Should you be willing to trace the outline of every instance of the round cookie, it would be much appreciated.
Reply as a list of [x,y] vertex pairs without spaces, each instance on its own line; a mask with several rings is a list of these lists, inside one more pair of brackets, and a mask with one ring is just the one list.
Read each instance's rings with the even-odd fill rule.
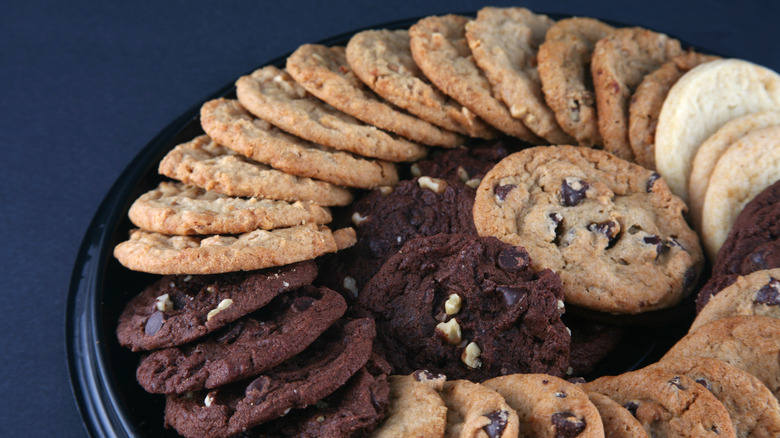
[[500,162],[487,174],[478,188],[474,208],[474,219],[479,235],[492,235],[511,244],[524,246],[531,256],[535,269],[553,269],[562,277],[567,302],[601,312],[631,314],[671,307],[687,295],[695,284],[703,263],[697,235],[688,227],[683,217],[684,204],[670,192],[658,174],[601,150],[569,146],[532,147],[511,155]]
[[298,291],[283,294],[254,314],[239,320],[205,340],[194,344],[157,350],[142,358],[136,371],[137,382],[148,392],[166,394],[179,393],[217,387],[262,373],[300,353],[345,313],[347,306],[340,294],[328,289],[305,286]]
[[312,96],[302,87],[293,80],[288,73],[273,66],[266,66],[238,79],[235,84],[238,100],[249,112],[290,133],[315,143],[369,157],[395,162],[416,160],[425,156],[427,152],[426,147],[377,129],[358,120],[328,105]]
[[655,169],[655,133],[659,116],[663,103],[671,88],[683,74],[700,64],[714,60],[719,57],[701,54],[690,50],[682,54],[675,56],[654,71],[646,75],[631,96],[629,107],[628,138],[637,163],[649,169]]
[[498,132],[472,112],[434,87],[417,66],[412,56],[408,30],[404,29],[393,30],[382,29],[359,32],[351,37],[346,47],[346,58],[354,73],[375,92],[390,102],[429,122],[451,131],[474,137],[489,139],[497,137]]
[[780,268],[757,271],[737,278],[736,282],[723,289],[708,302],[697,315],[690,328],[690,332],[694,331],[699,327],[714,320],[736,315],[762,315],[780,319]]
[[341,387],[368,362],[371,355],[371,344],[376,331],[371,319],[359,319],[348,322],[342,327],[335,327],[328,331],[303,353],[277,367],[273,371],[255,378],[220,387],[207,392],[203,391],[181,395],[167,395],[165,410],[165,424],[172,427],[184,436],[196,438],[226,438],[258,425],[283,416],[292,409],[300,409],[313,405]]
[[498,8],[494,7],[483,7],[477,13],[476,19],[468,21],[465,35],[475,62],[484,73],[491,85],[493,92],[509,109],[512,116],[519,119],[533,132],[552,144],[569,144],[574,140],[558,126],[554,113],[545,102],[537,69],[537,53],[539,45],[544,41],[546,32],[554,22],[545,15],[538,15],[525,8],[517,7]]
[[486,386],[494,390],[503,396],[506,401],[517,413],[520,426],[520,436],[531,436],[541,438],[577,437],[579,438],[604,437],[603,425],[598,411],[588,398],[587,394],[575,384],[553,376],[542,374],[514,374],[493,378],[482,383]]
[[703,386],[719,399],[727,410],[735,428],[737,437],[775,437],[780,436],[780,405],[777,400],[764,384],[751,374],[734,367],[721,360],[705,357],[678,357],[673,360],[660,362],[650,367],[658,367],[687,376]]
[[514,147],[508,137],[494,142],[488,142],[468,147],[456,148],[433,153],[425,160],[419,161],[411,165],[411,172],[414,177],[427,176],[444,180],[454,183],[462,183],[474,189],[478,186],[485,174],[499,161],[507,156]]
[[285,265],[314,258],[341,249],[335,237],[344,235],[332,232],[328,227],[314,224],[306,224],[292,227],[274,229],[269,231],[261,229],[238,235],[172,236],[136,229],[131,231],[128,240],[119,243],[114,249],[114,257],[124,266],[132,270],[163,275],[178,274],[212,274],[239,271],[247,271]]
[[747,203],[735,221],[727,238],[720,250],[714,264],[711,277],[699,292],[697,299],[697,312],[701,310],[711,297],[729,285],[735,282],[738,276],[765,269],[780,268],[780,222],[776,220],[780,213],[780,180],[760,193]]
[[273,169],[217,144],[209,137],[204,135],[177,146],[162,159],[159,165],[159,173],[174,179],[212,191],[230,196],[267,198],[292,202],[299,201],[310,201],[323,206],[346,205],[353,201],[353,195],[349,190],[329,183],[308,178],[301,178]]
[[761,111],[763,112],[750,113],[727,122],[699,146],[692,161],[688,185],[690,214],[695,228],[701,231],[702,215],[702,209],[711,175],[719,159],[730,145],[752,131],[780,124],[780,111]]
[[268,230],[293,226],[308,223],[325,224],[333,220],[329,210],[313,203],[297,201],[293,203],[267,199],[253,198],[247,199],[227,196],[219,193],[207,191],[198,187],[179,183],[163,181],[156,188],[142,195],[134,201],[129,210],[128,215],[133,224],[143,229],[164,234],[186,235],[199,234],[238,234],[260,229]]
[[387,131],[393,132],[415,142],[433,146],[453,147],[463,143],[465,139],[461,136],[441,128],[389,105],[371,91],[352,71],[347,61],[344,46],[328,46],[313,44],[305,44],[300,46],[287,58],[286,65],[287,71],[294,80],[310,93],[332,106],[368,124]]
[[509,438],[518,436],[519,428],[518,416],[499,393],[485,386],[465,380],[447,381],[441,392],[441,396],[447,407],[447,422],[445,432],[445,437],[473,437],[486,435],[490,438]]
[[312,143],[289,134],[261,119],[254,117],[235,100],[220,98],[205,103],[201,108],[200,115],[202,128],[216,142],[258,162],[265,163],[288,174],[306,178],[312,178],[342,186],[368,189],[397,183],[398,177],[397,170],[393,164],[382,160],[374,160],[350,153]]
[[119,317],[117,325],[117,337],[120,344],[134,351],[155,349],[181,345],[206,335],[247,314],[264,306],[280,293],[295,290],[311,283],[318,273],[315,262],[307,261],[296,264],[264,271],[232,273],[204,276],[165,276],[148,286],[128,302]]
[[405,374],[424,367],[433,373],[442,373],[449,378],[481,381],[501,375],[532,372],[563,376],[568,367],[570,336],[560,317],[562,305],[562,293],[558,276],[549,270],[538,271],[531,269],[528,254],[521,248],[504,243],[495,238],[458,234],[440,234],[429,237],[420,237],[409,241],[389,259],[358,295],[357,312],[375,317],[378,328],[377,342],[396,373]]
[[750,132],[729,146],[718,161],[711,174],[702,208],[702,219],[700,233],[705,251],[712,262],[716,259],[718,251],[726,239],[736,218],[748,202],[767,187],[780,180],[780,124]]
[[435,438],[444,436],[447,417],[447,408],[439,392],[443,389],[446,379],[444,375],[436,375],[424,370],[420,370],[408,375],[395,375],[389,377],[390,391],[390,402],[388,407],[386,419],[373,433],[372,437],[379,438],[412,437],[426,437]]
[[605,376],[583,385],[582,388],[589,393],[599,393],[607,396],[630,411],[643,427],[649,436],[682,437],[736,437],[735,430],[726,408],[721,402],[704,387],[685,375],[659,368],[647,368],[614,376]]
[[634,155],[628,138],[629,122],[629,102],[634,91],[641,82],[645,75],[655,70],[668,60],[682,53],[680,42],[663,34],[640,28],[620,28],[597,42],[594,48],[591,60],[591,69],[597,105],[599,131],[602,136],[605,150],[627,160],[634,160]]
[[719,359],[755,376],[774,394],[776,398],[780,398],[780,363],[778,359],[780,352],[780,319],[756,315],[728,317],[712,321],[687,334],[679,341],[662,357],[661,361],[674,361],[680,357],[702,356]]
[[765,110],[776,110],[780,108],[780,75],[764,67],[740,59],[722,59],[699,65],[684,75],[671,89],[663,105],[659,116],[655,139],[656,168],[664,177],[673,193],[688,201],[688,180],[691,170],[691,164],[697,150],[704,141],[726,122],[742,115]]
[[561,20],[553,24],[547,31],[544,42],[539,47],[537,58],[539,75],[546,102],[554,112],[557,120],[563,130],[574,137],[581,146],[589,147],[602,144],[602,138],[598,131],[598,118],[596,112],[596,102],[590,70],[591,57],[596,42],[613,32],[614,28],[595,19],[583,17],[573,17]]
[[640,422],[636,419],[630,411],[605,395],[594,392],[587,393],[589,399],[597,409],[600,415],[604,428],[604,436],[611,438],[650,438]]
[[589,373],[606,357],[616,349],[624,335],[626,328],[617,326],[601,324],[575,315],[567,309],[567,313],[562,316],[563,322],[571,332],[570,359],[571,373],[566,373],[575,376],[583,376]]
[[474,61],[465,36],[465,27],[469,19],[463,16],[450,14],[442,16],[430,16],[422,19],[409,28],[411,51],[415,62],[427,78],[439,89],[463,105],[500,131],[532,143],[542,143],[540,139],[519,120],[514,118],[507,107],[493,96],[490,84]]

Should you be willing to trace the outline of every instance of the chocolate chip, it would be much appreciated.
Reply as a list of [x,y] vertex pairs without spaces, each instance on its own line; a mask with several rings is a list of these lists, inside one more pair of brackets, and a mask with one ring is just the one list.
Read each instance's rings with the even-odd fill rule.
[[566,380],[570,383],[577,384],[582,384],[587,383],[586,379],[582,377],[573,377]]
[[557,212],[553,212],[548,215],[552,222],[553,226],[552,228],[555,234],[554,242],[557,246],[560,242],[560,239],[563,233],[563,218],[561,214]]
[[229,344],[233,342],[238,338],[241,333],[243,329],[245,324],[242,320],[238,322],[228,327],[229,328],[216,338],[216,341],[223,344]]
[[155,311],[149,318],[145,326],[145,334],[148,336],[153,336],[161,329],[164,322],[164,313],[160,311]]
[[586,192],[590,185],[585,181],[573,177],[569,177],[562,182],[561,189],[561,196],[564,206],[577,206],[586,196]]
[[567,396],[568,395],[564,392],[556,392],[555,395],[558,398],[566,398]]
[[618,239],[620,228],[619,224],[616,222],[611,220],[599,223],[592,223],[587,226],[588,231],[600,233],[607,237],[608,241],[607,249],[614,246]]
[[682,385],[680,376],[675,376],[675,377],[671,379],[668,383],[673,386],[681,390],[685,390],[686,388]]
[[768,284],[759,289],[754,300],[757,304],[761,304],[775,306],[780,305],[780,281],[774,278],[771,278]]
[[705,387],[706,389],[711,391],[711,385],[706,379],[702,378],[697,378],[699,379],[695,379],[695,382]]
[[513,306],[524,299],[527,293],[526,291],[515,287],[507,286],[499,286],[495,289],[502,294],[504,302],[508,306]]
[[654,245],[656,250],[656,258],[662,254],[667,248],[663,243],[660,237],[655,235],[650,235],[652,236],[647,236],[643,238],[644,243],[650,245]]
[[683,282],[683,289],[688,290],[693,287],[697,277],[697,272],[693,267],[689,267],[686,271],[684,275]]
[[504,185],[500,185],[495,188],[495,193],[499,200],[504,201],[508,195],[512,190],[516,188],[516,184],[508,184]]
[[746,260],[743,264],[747,264],[750,272],[761,270],[764,270],[769,268],[767,261],[767,255],[768,255],[766,250],[759,250],[749,255]]
[[584,419],[580,420],[573,413],[567,412],[559,412],[552,414],[551,418],[556,430],[555,436],[561,438],[576,437],[586,429],[586,423]]
[[498,256],[498,266],[506,271],[513,272],[517,272],[522,270],[528,266],[530,262],[530,256],[525,250],[519,247],[508,247],[501,251]]
[[646,192],[652,192],[653,187],[655,183],[661,176],[658,172],[653,172],[649,178],[646,185]]
[[296,298],[292,305],[292,309],[298,312],[303,312],[310,308],[311,306],[316,300],[315,298],[306,296],[302,296],[297,298]]
[[268,383],[272,380],[267,376],[261,376],[250,383],[245,390],[245,400],[251,405],[255,405],[264,401],[270,390]]
[[622,406],[629,411],[634,416],[636,416],[636,413],[639,406],[638,403],[637,403],[633,401],[629,401]]
[[490,423],[483,427],[484,430],[490,438],[495,438],[500,437],[503,433],[507,425],[509,413],[507,411],[501,410],[485,415],[485,417],[489,419]]

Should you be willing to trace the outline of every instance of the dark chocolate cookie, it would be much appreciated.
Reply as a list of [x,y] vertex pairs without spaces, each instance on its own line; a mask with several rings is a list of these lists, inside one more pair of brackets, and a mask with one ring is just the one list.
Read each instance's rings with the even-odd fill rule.
[[550,270],[536,271],[530,268],[530,258],[525,250],[502,242],[495,238],[459,234],[442,234],[410,240],[387,261],[361,292],[356,305],[358,314],[371,314],[377,319],[378,343],[396,374],[408,374],[419,368],[444,374],[450,379],[466,379],[478,381],[505,374],[534,372],[563,376],[568,367],[570,336],[560,318],[562,306],[562,287],[559,277]]
[[316,403],[342,386],[361,368],[366,364],[372,353],[372,344],[375,334],[375,327],[371,318],[352,320],[342,327],[335,327],[327,332],[305,351],[273,370],[256,378],[228,385],[209,391],[166,396],[165,423],[187,438],[202,438],[227,437],[285,415],[292,409],[305,408]]
[[475,190],[459,182],[448,182],[428,176],[400,182],[390,194],[378,189],[356,202],[353,209],[352,220],[357,232],[358,241],[356,245],[327,258],[321,270],[322,274],[321,280],[325,285],[354,298],[365,284],[379,269],[387,258],[397,252],[406,241],[416,236],[429,236],[440,233],[462,233],[477,234],[471,217]]
[[266,371],[303,351],[346,312],[346,303],[339,293],[326,288],[318,288],[308,285],[297,291],[281,295],[257,312],[233,323],[202,342],[181,347],[171,347],[153,352],[142,359],[136,373],[137,380],[146,391],[153,393],[181,393],[216,387],[253,376]]
[[617,347],[626,330],[624,327],[603,324],[568,314],[563,315],[562,319],[571,332],[570,360],[571,376],[583,376],[591,371],[608,355]]
[[412,165],[412,175],[417,176],[427,176],[446,180],[450,182],[461,182],[476,187],[481,179],[497,162],[509,155],[510,152],[519,148],[517,139],[503,138],[497,141],[484,142],[468,147],[460,147],[452,149],[442,149],[432,151],[427,159],[419,161]]
[[194,340],[214,331],[235,320],[264,306],[276,296],[284,292],[294,290],[311,283],[317,274],[317,266],[314,262],[306,261],[282,267],[263,270],[209,275],[164,276],[128,302],[118,320],[117,335],[120,344],[135,351],[156,349],[180,345]]
[[780,267],[780,223],[777,219],[780,215],[780,181],[777,181],[759,194],[746,205],[735,221],[727,238],[718,253],[710,279],[701,290],[697,298],[697,311],[701,310],[711,297],[735,282],[740,275],[746,275],[756,271]]

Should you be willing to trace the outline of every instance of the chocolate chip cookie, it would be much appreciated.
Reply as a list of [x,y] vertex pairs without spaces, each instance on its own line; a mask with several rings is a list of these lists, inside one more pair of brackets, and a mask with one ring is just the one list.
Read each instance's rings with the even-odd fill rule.
[[631,314],[671,307],[690,293],[702,268],[703,258],[697,235],[688,226],[683,216],[685,205],[673,195],[658,174],[601,150],[570,146],[532,147],[510,155],[489,171],[478,188],[474,208],[474,220],[480,235],[492,235],[511,244],[524,246],[531,256],[535,269],[554,269],[562,278],[567,302],[601,312]]
[[445,432],[447,416],[447,408],[440,394],[446,380],[446,376],[431,373],[426,370],[418,370],[408,375],[395,375],[389,377],[390,389],[390,401],[387,412],[387,417],[374,433],[374,438],[413,437],[443,437]]
[[458,234],[441,234],[410,240],[386,262],[360,293],[357,303],[359,313],[373,315],[378,325],[378,343],[396,373],[407,374],[422,368],[445,375],[449,378],[482,381],[499,375],[534,372],[563,376],[568,366],[570,336],[560,319],[562,292],[558,276],[549,270],[539,271],[532,269],[528,253],[521,248],[504,243],[495,238]]
[[441,395],[447,407],[447,422],[445,432],[445,437],[477,437],[486,435],[490,438],[508,438],[518,436],[519,424],[517,413],[509,405],[502,395],[486,386],[466,380],[457,380],[444,383]]

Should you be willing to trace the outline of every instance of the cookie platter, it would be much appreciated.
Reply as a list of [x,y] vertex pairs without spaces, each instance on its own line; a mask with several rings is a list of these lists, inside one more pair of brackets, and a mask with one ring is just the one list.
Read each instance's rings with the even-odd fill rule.
[[[163,272],[157,267],[134,267],[127,257],[111,252],[126,241],[131,230],[139,226],[138,221],[129,219],[128,214],[135,201],[151,191],[166,179],[158,173],[158,165],[170,155],[170,151],[181,145],[192,143],[194,139],[203,138],[204,106],[198,105],[173,122],[152,140],[120,176],[101,205],[84,240],[72,279],[68,304],[67,335],[69,365],[74,392],[89,433],[94,436],[180,436],[175,430],[163,427],[163,416],[167,409],[165,396],[149,393],[136,381],[136,373],[139,366],[139,354],[127,348],[134,341],[120,340],[126,346],[121,346],[117,336],[117,321],[122,321],[126,306],[138,293],[156,282],[162,274],[174,274],[178,272]],[[591,364],[583,374],[575,374],[589,382],[601,376],[614,376],[655,363],[687,332],[693,318],[693,294],[684,299],[670,298],[677,304],[673,305],[658,304],[653,311],[638,315],[605,316],[602,312],[616,309],[574,299],[570,307],[568,294],[566,309],[575,318],[573,324],[581,319],[592,323],[621,326],[621,337],[610,348],[608,353],[595,364]],[[257,71],[241,78],[254,78],[260,70],[286,67],[291,70],[290,58],[320,59],[329,57],[327,47],[344,47],[357,32],[350,32],[305,48],[310,51],[303,52],[303,47],[292,53],[263,64]],[[331,204],[334,247],[326,252],[338,252],[354,245],[354,234],[342,233],[340,227],[347,230],[363,221],[365,217],[348,207],[338,207],[349,203],[336,200]],[[379,154],[382,159],[405,162],[397,165],[400,181],[394,190],[405,193],[404,181],[413,179],[418,187],[409,188],[410,192],[421,189],[437,192],[442,178],[430,178],[424,184],[418,173],[420,168],[408,165],[422,158],[412,144],[401,158]],[[643,240],[658,248],[654,257],[672,257],[685,258],[693,251],[683,237],[675,234],[673,238],[661,241],[657,236],[648,234]],[[536,125],[529,119],[526,124],[537,128],[532,132],[521,126],[520,136],[532,141],[538,135],[550,139],[570,139],[572,144],[578,140],[582,144],[588,144],[587,136],[574,138],[558,129]],[[517,260],[527,260],[529,253],[518,253],[500,246],[496,251],[497,263],[505,271],[519,271],[531,269]],[[505,142],[498,148],[504,150],[501,158],[529,148],[531,144],[508,139],[500,140],[491,139],[479,144],[472,143],[475,149],[483,148],[495,152],[497,141]],[[589,188],[583,180],[574,181],[564,178],[564,205],[571,207],[576,206]],[[495,176],[503,182],[494,184],[487,196],[503,202],[520,182],[513,180],[517,175],[506,174]],[[206,101],[218,103],[230,102],[236,100],[236,88],[231,84],[211,95]],[[639,173],[645,176],[639,182],[627,184],[645,187],[649,193],[659,174],[648,171],[643,174],[638,166],[628,168],[627,173]],[[371,194],[366,189],[397,184],[372,182],[372,186],[356,190],[361,194],[354,196],[366,205],[370,205],[374,213],[384,211],[370,202]],[[607,221],[598,223],[598,227],[589,227],[589,231],[604,235],[607,240],[613,239],[614,225]],[[433,381],[429,386],[441,391],[444,384],[435,374],[425,375],[415,374],[416,382]],[[414,253],[428,254],[433,258],[447,258],[446,254],[432,250],[427,245],[435,244],[426,240],[425,245],[417,246]],[[689,267],[678,271],[679,283],[689,290],[694,287],[690,284],[689,273],[691,262],[680,262]],[[421,20],[411,19],[399,22],[390,23],[377,27],[384,29],[407,29]],[[353,305],[357,300],[349,294],[355,286],[348,287],[343,278],[337,278],[336,284],[341,285],[349,304]],[[240,266],[230,270],[268,269],[295,262],[295,260],[282,262],[274,261],[266,266],[248,268]],[[506,304],[516,300],[516,290],[498,287]],[[501,236],[501,225],[491,226],[477,230],[482,235]],[[488,330],[468,325],[464,315],[459,319],[465,330],[463,336],[476,335],[471,332]],[[431,140],[431,136],[426,137],[429,144],[446,144],[453,141],[454,136],[441,135]],[[573,153],[561,148],[560,155],[551,158],[562,161],[582,159],[580,152],[575,151],[576,158],[565,158]],[[232,300],[221,300],[218,308],[209,313],[209,319],[234,304]],[[153,305],[163,313],[171,301],[160,301],[161,291]],[[461,239],[456,242],[445,241],[441,246],[453,246],[464,252],[466,247]],[[473,358],[468,360],[464,358],[462,362],[474,370],[480,368],[480,360]],[[321,266],[339,273],[342,267],[325,260]],[[150,318],[147,314],[140,326],[149,336]],[[380,291],[389,280],[381,282],[371,279],[371,287]],[[618,155],[627,153],[618,146],[604,145],[613,153]],[[392,272],[401,272],[403,264],[412,262],[396,260]],[[397,369],[404,369],[400,374],[406,374],[418,368],[409,364],[409,369],[400,368],[396,362],[392,364]],[[270,70],[274,77],[271,82],[285,82],[279,79],[281,70]],[[563,279],[564,283],[583,283],[582,276],[571,279]],[[600,152],[597,158],[584,158],[604,167]],[[184,274],[209,275],[215,273],[210,271],[189,271]],[[372,303],[362,300],[359,308],[363,311],[371,308]],[[561,222],[556,212],[547,214],[556,225]],[[392,323],[384,320],[384,324],[377,319],[377,330],[381,330]],[[460,343],[469,350],[466,340],[460,342],[460,327],[458,327],[456,344]],[[530,281],[527,272],[523,281],[542,282],[534,273]],[[502,417],[496,420],[503,430],[509,420]],[[177,393],[186,394],[179,400],[186,405],[187,390],[178,389]],[[637,306],[653,306],[654,296]],[[563,377],[574,377],[570,368],[565,372],[558,372]],[[481,175],[472,188],[477,188],[481,181],[489,178],[485,175]],[[455,371],[446,378],[454,381],[460,378]],[[295,72],[295,81],[305,80],[301,72]],[[239,95],[246,92],[247,86],[239,84]],[[301,307],[303,311],[311,305],[311,299],[305,299],[306,305]],[[213,395],[206,395],[207,407],[213,400]],[[372,358],[374,370],[383,368]],[[496,214],[483,207],[482,215]],[[330,256],[319,253],[307,258],[321,256],[324,260]],[[567,17],[549,15],[553,20],[560,20]],[[666,376],[660,369],[649,373]],[[463,293],[473,303],[478,299]],[[158,324],[150,336],[161,330]],[[322,138],[317,142],[327,144],[327,138]],[[361,280],[360,289],[367,285],[363,283],[369,280]],[[556,284],[554,279],[551,289],[560,288]],[[511,255],[512,263],[507,262],[507,254]],[[485,375],[477,380],[485,380],[491,375]],[[441,324],[449,318],[442,315]],[[558,301],[560,308],[563,303],[560,295]],[[527,170],[532,164],[522,164]],[[640,313],[635,308],[628,312]],[[511,238],[501,238],[511,243]],[[285,274],[278,270],[276,276]],[[374,190],[378,196],[382,190]],[[414,261],[421,266],[425,262]],[[388,217],[394,213],[387,210]],[[139,272],[146,270],[155,274]],[[175,179],[182,178],[165,174]],[[467,183],[469,178],[460,178]],[[351,187],[360,187],[358,182]],[[667,200],[660,203],[676,202]],[[492,245],[482,242],[485,247]],[[513,128],[505,128],[505,133]],[[492,383],[498,386],[504,383]],[[458,392],[451,388],[449,392]],[[165,420],[169,425],[173,421]]]

